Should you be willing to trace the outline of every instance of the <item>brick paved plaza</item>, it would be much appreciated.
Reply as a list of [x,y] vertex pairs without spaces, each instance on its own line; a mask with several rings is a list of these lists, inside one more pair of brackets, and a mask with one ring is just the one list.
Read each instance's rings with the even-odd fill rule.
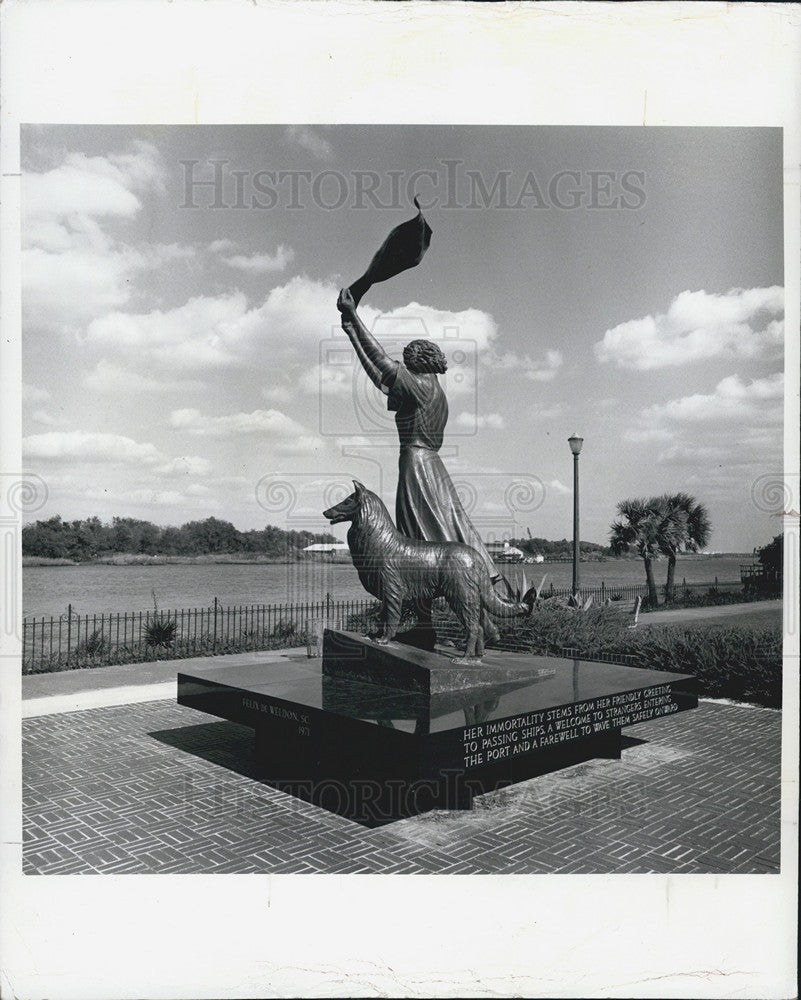
[[253,731],[161,700],[34,717],[23,722],[24,872],[29,874],[118,873],[773,873],[779,871],[780,825],[780,711],[701,701],[697,710],[627,728],[622,760],[595,760],[477,797],[472,812],[432,812],[370,830],[255,780],[252,762]]

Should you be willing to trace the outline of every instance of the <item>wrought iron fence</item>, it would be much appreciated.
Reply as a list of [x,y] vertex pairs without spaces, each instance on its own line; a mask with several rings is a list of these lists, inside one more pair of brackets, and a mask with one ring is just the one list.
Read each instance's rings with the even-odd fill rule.
[[223,606],[217,599],[211,607],[156,611],[82,615],[74,613],[71,605],[63,615],[26,617],[23,621],[23,673],[46,672],[63,669],[100,666],[298,646],[306,643],[310,632],[318,621],[343,622],[348,616],[366,612],[376,603],[370,599],[335,601],[329,597],[324,601],[288,604]]
[[[335,600],[328,594],[325,600],[315,602],[224,606],[216,599],[211,607],[158,611],[79,615],[69,605],[66,613],[56,616],[31,616],[23,619],[23,673],[33,673],[65,669],[280,648],[304,645],[320,633],[320,622],[346,624],[349,617],[366,613],[377,606],[372,599]],[[647,594],[645,585],[608,586],[603,583],[599,587],[581,588],[582,600],[623,605]],[[671,606],[697,602],[701,594],[741,591],[741,583],[717,583],[677,584]],[[541,593],[542,598],[569,598],[571,589],[550,586]]]

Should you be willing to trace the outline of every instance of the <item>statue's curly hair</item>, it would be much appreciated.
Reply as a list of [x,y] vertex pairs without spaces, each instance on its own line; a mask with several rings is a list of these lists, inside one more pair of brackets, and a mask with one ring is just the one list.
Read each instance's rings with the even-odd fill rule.
[[445,356],[439,347],[432,342],[424,339],[411,341],[404,349],[403,358],[406,366],[412,373],[427,373],[444,374],[447,370],[448,365]]

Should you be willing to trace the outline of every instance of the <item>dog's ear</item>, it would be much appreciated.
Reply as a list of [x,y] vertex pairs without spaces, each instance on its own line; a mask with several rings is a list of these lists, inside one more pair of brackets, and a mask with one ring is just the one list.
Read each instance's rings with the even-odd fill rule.
[[363,493],[366,489],[363,484],[358,481],[354,479],[353,481],[355,489],[356,494],[359,495]]

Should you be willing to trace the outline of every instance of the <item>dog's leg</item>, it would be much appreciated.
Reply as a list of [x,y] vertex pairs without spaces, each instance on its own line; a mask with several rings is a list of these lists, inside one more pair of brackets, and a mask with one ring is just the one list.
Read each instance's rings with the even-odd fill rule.
[[396,635],[396,641],[429,651],[434,651],[436,643],[436,635],[432,622],[432,599],[418,597],[413,602],[413,607],[416,620],[416,624],[411,628]]
[[394,637],[396,633],[400,622],[402,607],[402,593],[393,589],[391,593],[386,593],[385,598],[383,612],[383,632],[374,640],[379,644],[388,644]]
[[479,650],[479,642],[482,633],[477,619],[465,625],[467,632],[467,640],[464,656],[455,658],[453,662],[457,664],[470,665],[476,665],[480,664],[483,651],[483,646]]
[[482,607],[481,618],[481,626],[484,640],[492,642],[499,638],[499,632],[495,624],[490,617],[486,609]]
[[478,649],[479,635],[483,636],[481,628],[481,611],[480,594],[478,588],[471,585],[472,581],[459,581],[459,585],[448,599],[450,606],[461,622],[467,633],[467,639],[464,657],[455,658],[453,662],[458,664],[471,665],[479,664],[483,649],[483,641],[481,650]]

